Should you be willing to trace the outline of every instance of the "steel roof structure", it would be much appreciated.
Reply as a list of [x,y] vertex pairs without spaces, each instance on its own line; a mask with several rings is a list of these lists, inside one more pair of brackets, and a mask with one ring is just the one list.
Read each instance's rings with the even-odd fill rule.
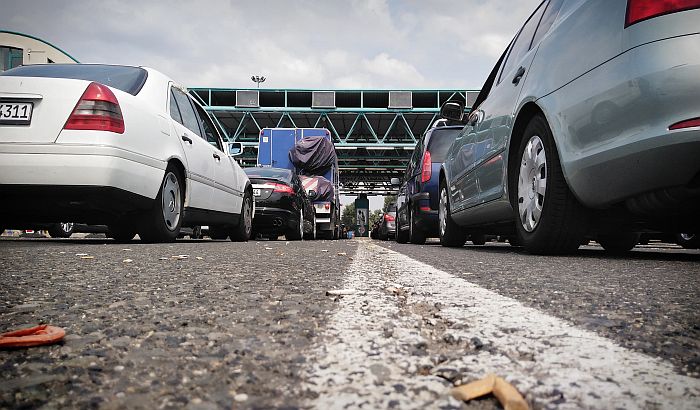
[[363,193],[370,195],[382,195],[395,193],[389,182],[392,177],[401,177],[418,139],[438,119],[440,107],[445,101],[456,100],[465,102],[467,113],[478,94],[478,90],[325,90],[189,88],[190,93],[204,105],[224,131],[228,140],[240,142],[244,145],[244,152],[240,159],[243,166],[256,166],[258,138],[261,129],[273,127],[324,127],[330,130],[338,153],[340,170],[341,193],[347,195]]

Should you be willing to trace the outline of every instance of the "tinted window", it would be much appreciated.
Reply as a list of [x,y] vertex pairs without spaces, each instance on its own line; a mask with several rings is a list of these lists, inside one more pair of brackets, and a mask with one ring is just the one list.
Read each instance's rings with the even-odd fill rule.
[[213,123],[207,112],[203,108],[194,102],[193,105],[196,109],[200,123],[200,126],[203,131],[205,135],[203,136],[212,146],[216,147],[223,152],[223,148],[220,143],[219,136]]
[[396,213],[397,209],[396,204],[394,203],[392,203],[388,205],[386,213]]
[[557,16],[562,5],[564,0],[551,0],[547,6],[541,20],[533,39],[530,48],[535,45],[538,44],[542,37],[546,34],[553,24]]
[[428,144],[428,151],[431,153],[431,162],[444,162],[447,155],[447,152],[461,130],[461,128],[454,128],[450,129],[437,129],[432,132]]
[[523,56],[529,49],[535,31],[537,27],[544,8],[542,3],[525,24],[521,30],[510,51],[501,74],[499,82],[502,80],[502,76],[509,73],[520,61]]
[[138,94],[146,80],[147,76],[147,71],[141,68],[135,67],[103,65],[67,64],[48,64],[44,65],[31,65],[19,67],[0,73],[0,76],[12,76],[35,77],[58,78],[74,79],[98,82],[128,93],[134,95]]
[[183,124],[182,118],[173,93],[172,89],[171,88],[170,97],[170,112],[171,118],[178,122],[178,123]]
[[287,182],[291,181],[293,175],[291,170],[284,169],[278,168],[271,168],[265,167],[263,168],[258,167],[254,168],[245,168],[244,171],[248,176],[250,178],[272,179],[279,180]]
[[198,117],[193,108],[189,100],[189,97],[180,90],[175,88],[171,88],[177,102],[178,107],[182,118],[182,124],[189,129],[198,135],[202,134],[199,128],[199,121]]

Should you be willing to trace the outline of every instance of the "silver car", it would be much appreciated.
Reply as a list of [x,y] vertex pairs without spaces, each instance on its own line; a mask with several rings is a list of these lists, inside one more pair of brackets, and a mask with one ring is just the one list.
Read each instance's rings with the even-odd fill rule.
[[463,246],[467,234],[492,233],[507,236],[533,253],[557,254],[571,252],[587,239],[595,239],[609,252],[624,252],[635,246],[639,232],[700,232],[700,1],[666,2],[651,0],[543,0],[518,33],[494,67],[473,106],[467,125],[450,148],[441,172],[439,214],[441,243],[446,246]]

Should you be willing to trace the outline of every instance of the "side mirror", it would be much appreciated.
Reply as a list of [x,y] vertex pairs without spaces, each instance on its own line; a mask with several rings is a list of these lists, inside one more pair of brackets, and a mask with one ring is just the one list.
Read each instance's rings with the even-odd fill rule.
[[317,192],[314,190],[309,190],[307,194],[310,199],[315,199],[317,195]]
[[400,182],[399,178],[393,177],[395,178],[391,178],[390,182],[392,186],[400,186]]
[[228,155],[232,157],[240,155],[243,151],[243,147],[242,143],[238,142],[229,142],[228,145]]
[[462,121],[464,115],[464,111],[465,107],[463,103],[456,101],[446,101],[442,106],[440,110],[440,115],[444,118],[454,121]]

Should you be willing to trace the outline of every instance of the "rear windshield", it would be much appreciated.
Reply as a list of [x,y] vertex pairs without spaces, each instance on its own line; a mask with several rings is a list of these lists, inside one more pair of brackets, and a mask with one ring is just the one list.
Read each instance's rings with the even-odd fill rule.
[[447,152],[461,130],[460,128],[451,128],[449,129],[435,129],[431,134],[428,145],[428,151],[431,153],[431,162],[444,162]]
[[287,182],[291,181],[292,175],[291,170],[279,168],[245,168],[244,171],[250,179],[260,178],[261,179],[273,179]]
[[112,65],[72,64],[42,64],[40,65],[34,65],[22,66],[0,73],[0,76],[11,76],[57,78],[74,79],[98,82],[128,93],[134,95],[138,94],[146,80],[147,76],[147,71],[139,67],[117,66]]
[[387,212],[390,213],[396,213],[397,209],[396,205],[392,203],[387,208]]

